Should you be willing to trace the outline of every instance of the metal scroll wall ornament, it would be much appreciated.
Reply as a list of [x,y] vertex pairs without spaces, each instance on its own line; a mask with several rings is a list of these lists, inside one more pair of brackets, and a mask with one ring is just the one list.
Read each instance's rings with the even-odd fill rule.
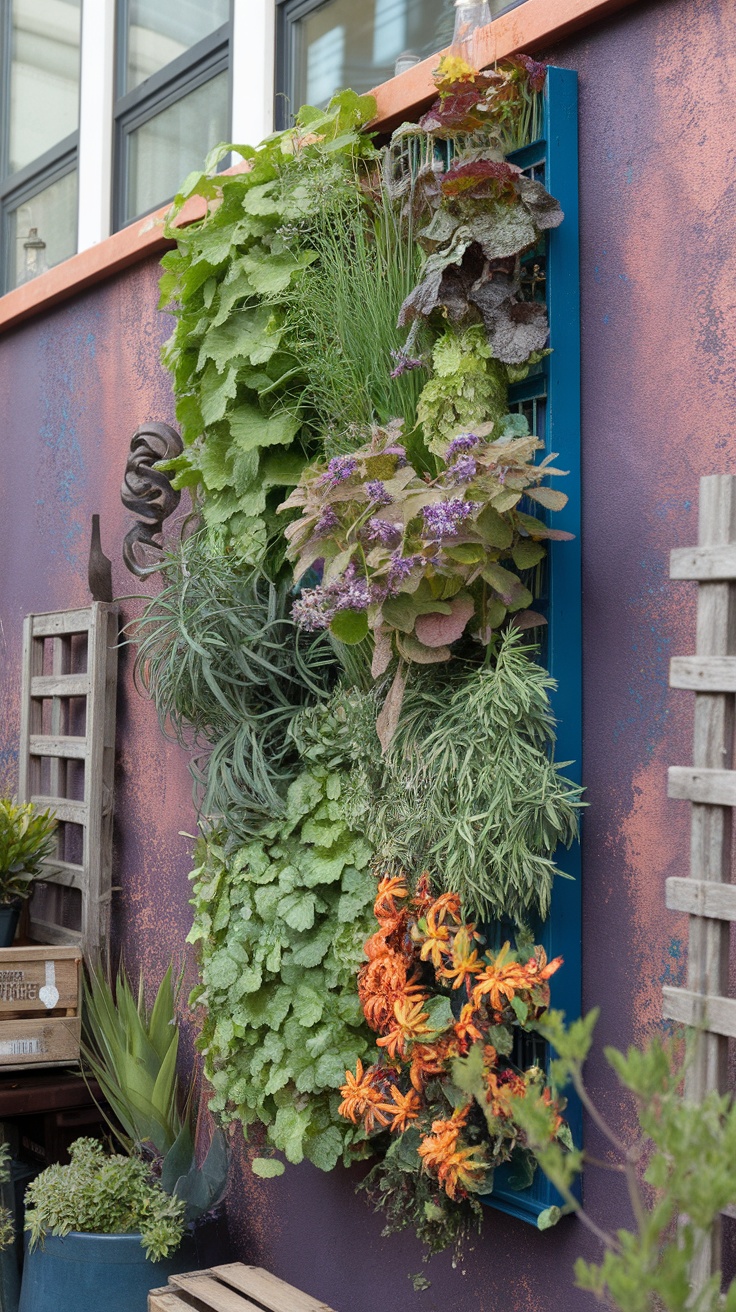
[[[125,507],[139,518],[126,535],[123,544],[123,559],[128,569],[141,578],[160,568],[163,548],[157,538],[161,533],[165,519],[171,515],[179,504],[181,493],[173,488],[168,474],[153,468],[158,462],[172,458],[183,452],[182,438],[169,424],[152,422],[138,427],[132,437],[120,496]],[[151,553],[155,553],[155,563],[151,563]]]

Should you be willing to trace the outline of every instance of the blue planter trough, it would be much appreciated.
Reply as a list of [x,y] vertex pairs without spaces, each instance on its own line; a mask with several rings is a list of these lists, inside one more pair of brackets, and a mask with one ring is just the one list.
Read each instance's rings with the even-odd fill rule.
[[27,1238],[19,1312],[114,1312],[147,1312],[147,1296],[150,1289],[165,1286],[170,1275],[191,1271],[197,1267],[196,1249],[192,1241],[186,1241],[172,1258],[155,1262],[147,1259],[138,1234],[107,1235],[73,1232],[64,1237],[47,1236],[43,1244],[29,1252]]

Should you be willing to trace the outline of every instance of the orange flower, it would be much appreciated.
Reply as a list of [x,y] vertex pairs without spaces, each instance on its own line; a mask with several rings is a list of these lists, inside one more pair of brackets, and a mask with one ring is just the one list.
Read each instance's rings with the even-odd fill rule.
[[420,987],[415,976],[408,977],[406,963],[399,954],[386,950],[359,971],[358,992],[366,1020],[371,1027],[380,1033],[395,1019],[394,1007],[397,1001],[425,999],[426,995]]
[[415,893],[412,899],[412,906],[418,918],[424,917],[432,904],[434,899],[431,889],[429,872],[425,870],[418,879]]
[[525,1097],[527,1089],[523,1076],[511,1071],[505,1071],[498,1077],[493,1071],[489,1071],[486,1076],[486,1082],[488,1089],[488,1100],[495,1116],[506,1120],[511,1116],[513,1101]]
[[454,1032],[463,1052],[466,1052],[470,1043],[482,1040],[483,1035],[476,1022],[476,1014],[472,1003],[468,1002],[462,1007],[459,1019],[454,1026]]
[[365,1131],[370,1133],[377,1123],[382,1126],[388,1125],[388,1118],[383,1111],[383,1095],[376,1087],[374,1081],[377,1071],[377,1067],[371,1067],[364,1073],[362,1061],[358,1058],[355,1075],[346,1070],[346,1084],[339,1089],[343,1096],[343,1101],[338,1108],[339,1114],[355,1124],[363,1117]]
[[461,924],[460,898],[458,894],[452,892],[448,892],[437,898],[430,913],[439,924],[444,923],[447,914],[457,924]]
[[419,1038],[424,1034],[432,1032],[424,1022],[428,1019],[428,1013],[422,1010],[427,999],[425,994],[417,1002],[409,998],[401,998],[394,1003],[394,1012],[397,1024],[390,1032],[377,1040],[377,1045],[386,1049],[387,1055],[393,1059],[405,1056],[406,1044]]
[[544,947],[537,946],[533,955],[526,964],[525,970],[530,979],[530,983],[547,980],[563,965],[563,958],[559,956],[548,962]]
[[421,1104],[416,1092],[412,1089],[405,1094],[401,1093],[397,1086],[392,1084],[391,1089],[392,1101],[383,1103],[381,1109],[393,1117],[389,1128],[394,1132],[402,1132],[407,1129],[410,1123],[417,1118],[418,1113],[421,1108]]
[[438,972],[438,979],[453,980],[452,986],[453,990],[460,988],[469,979],[483,969],[483,965],[479,959],[477,950],[474,946],[474,925],[464,925],[456,932],[452,946],[452,965],[446,964],[441,967]]
[[493,962],[483,969],[477,978],[473,993],[473,1002],[476,1007],[480,1006],[484,997],[488,994],[491,1008],[497,1012],[501,1012],[506,1004],[519,991],[529,987],[527,976],[524,967],[514,961],[506,962],[510,949],[510,944],[507,940]]
[[386,877],[380,881],[374,907],[374,913],[379,921],[385,916],[394,916],[397,911],[394,899],[398,898],[402,900],[408,898],[408,891],[404,875],[390,877]]
[[450,1198],[455,1199],[458,1193],[467,1193],[483,1181],[487,1168],[483,1145],[457,1147],[461,1130],[466,1124],[471,1103],[453,1114],[452,1118],[433,1122],[430,1135],[424,1137],[417,1151],[427,1172],[436,1172],[438,1180]]
[[450,956],[452,952],[452,939],[450,927],[444,923],[448,914],[459,923],[460,917],[460,904],[457,894],[444,894],[434,902],[427,912],[426,917],[427,928],[420,953],[421,960],[425,961],[430,960],[436,971],[442,967],[444,956]]
[[415,1042],[412,1046],[410,1076],[411,1083],[420,1095],[423,1094],[425,1082],[431,1078],[446,1073],[447,1063],[450,1058],[458,1055],[459,1048],[454,1035],[446,1035],[434,1043]]

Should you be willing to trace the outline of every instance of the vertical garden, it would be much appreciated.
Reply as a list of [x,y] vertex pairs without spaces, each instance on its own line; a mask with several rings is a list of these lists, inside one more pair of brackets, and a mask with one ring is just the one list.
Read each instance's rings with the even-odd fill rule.
[[[532,1089],[553,1106],[552,1131],[564,1144],[570,1135],[538,1065],[524,1066],[519,1036],[544,1012],[559,959],[548,961],[531,928],[548,914],[558,845],[575,840],[581,793],[555,763],[550,679],[539,658],[547,542],[568,537],[553,524],[565,501],[564,476],[522,415],[510,412],[508,388],[538,366],[547,350],[548,318],[530,269],[563,212],[543,186],[507,159],[536,136],[545,69],[520,55],[481,75],[450,56],[438,66],[436,101],[417,124],[404,124],[384,146],[371,136],[372,99],[343,92],[326,110],[302,109],[293,128],[241,152],[246,170],[218,176],[226,145],[183,188],[170,217],[177,248],[164,258],[161,305],[176,317],[164,358],[173,376],[184,451],[165,464],[176,488],[190,488],[194,512],[136,632],[138,677],[154,700],[163,726],[190,749],[200,829],[192,881],[205,1070],[218,1118],[263,1127],[254,1171],[271,1176],[306,1157],[325,1171],[360,1158],[373,1159],[365,1186],[392,1228],[413,1225],[431,1251],[461,1239],[503,1163],[520,1189],[529,1183],[535,1165],[514,1110]],[[180,230],[172,222],[192,194],[205,198],[205,218]]]

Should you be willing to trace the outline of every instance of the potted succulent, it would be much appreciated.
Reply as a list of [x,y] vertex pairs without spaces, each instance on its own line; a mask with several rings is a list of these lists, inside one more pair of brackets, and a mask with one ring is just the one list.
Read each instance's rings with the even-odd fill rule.
[[25,1197],[27,1242],[19,1312],[97,1312],[103,1299],[106,1312],[145,1312],[148,1290],[166,1282],[170,1274],[191,1268],[192,1257],[184,1245],[186,1202],[166,1192],[152,1174],[150,1165],[140,1157],[108,1153],[99,1141],[83,1137],[71,1145],[69,1165],[51,1165],[27,1186]]
[[0,948],[12,945],[22,904],[31,895],[33,882],[40,875],[43,861],[54,852],[56,819],[51,811],[39,811],[32,803],[18,804],[9,798],[0,798]]

